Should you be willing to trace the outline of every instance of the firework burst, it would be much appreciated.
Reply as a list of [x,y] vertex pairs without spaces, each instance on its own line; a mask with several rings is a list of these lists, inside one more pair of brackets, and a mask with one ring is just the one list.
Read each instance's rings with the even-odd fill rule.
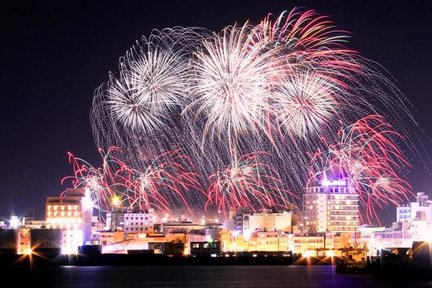
[[[320,173],[341,173],[359,192],[363,206],[367,208],[367,219],[371,219],[375,213],[372,207],[398,203],[408,196],[409,185],[400,176],[399,170],[409,166],[395,142],[409,135],[409,127],[415,125],[408,108],[408,103],[384,69],[372,61],[365,59],[357,52],[346,47],[350,34],[337,28],[330,19],[313,11],[296,8],[277,17],[267,16],[257,25],[250,24],[227,26],[218,33],[211,33],[205,29],[177,27],[154,31],[120,58],[118,77],[110,73],[108,82],[99,87],[94,96],[91,112],[91,120],[96,145],[106,150],[113,145],[122,149],[110,152],[115,167],[108,174],[120,177],[123,189],[127,190],[123,201],[145,207],[154,205],[165,211],[176,206],[184,206],[191,210],[190,202],[207,208],[213,206],[221,210],[241,207],[287,206],[287,199],[295,201],[288,190],[299,196],[308,182],[309,159],[306,155],[312,151],[327,151],[315,154],[313,176],[318,178]],[[83,177],[104,195],[112,195],[105,170],[94,169],[87,165],[76,170],[91,177]],[[180,151],[183,156],[171,155],[175,160],[165,161],[158,157],[165,151]],[[388,124],[377,114],[385,115],[395,128]],[[349,127],[339,132],[338,127]],[[207,190],[207,199],[202,191]]]
[[379,221],[375,208],[390,204],[399,205],[404,201],[409,200],[408,196],[412,194],[410,185],[400,176],[410,165],[396,143],[403,139],[383,117],[375,115],[370,115],[339,131],[340,139],[338,143],[329,145],[328,151],[324,153],[318,153],[314,155],[310,181],[312,183],[324,179],[328,176],[340,179],[348,179],[349,186],[359,195],[359,199],[363,208],[366,212],[363,221],[370,223],[374,218]]
[[142,211],[151,208],[155,208],[162,213],[172,214],[172,207],[177,207],[184,205],[191,214],[192,212],[189,201],[187,197],[188,192],[192,189],[196,191],[203,191],[199,188],[196,173],[190,170],[192,165],[184,166],[184,161],[189,162],[188,158],[181,154],[179,150],[174,150],[163,153],[151,161],[144,170],[138,170],[130,167],[125,163],[111,154],[114,152],[121,152],[121,150],[115,147],[110,147],[106,153],[100,150],[103,162],[101,167],[95,168],[88,163],[81,159],[76,157],[69,153],[69,158],[74,170],[74,175],[66,177],[61,182],[72,180],[72,183],[75,188],[89,188],[95,209],[102,213],[110,211],[113,207],[113,200],[118,201],[114,205],[125,207],[131,210],[138,210]]
[[283,183],[278,177],[275,169],[261,161],[260,158],[264,152],[256,152],[243,155],[222,170],[210,175],[209,179],[208,198],[206,206],[214,202],[219,211],[227,211],[230,209],[238,209],[242,207],[248,207],[254,211],[264,207],[282,207],[287,208],[289,201],[289,196],[294,196],[283,189]]

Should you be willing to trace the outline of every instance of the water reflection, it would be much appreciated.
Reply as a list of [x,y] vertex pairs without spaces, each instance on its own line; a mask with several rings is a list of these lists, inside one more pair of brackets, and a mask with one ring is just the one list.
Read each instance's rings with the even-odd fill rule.
[[15,269],[6,273],[2,279],[14,281],[16,287],[66,287],[70,288],[79,287],[176,287],[220,287],[227,288],[232,287],[236,288],[253,287],[296,287],[300,288],[307,287],[325,288],[330,287],[356,287],[360,288],[390,287],[394,288],[423,287],[432,287],[432,282],[379,281],[368,275],[347,275],[335,274],[334,267],[330,265],[316,266],[290,265],[292,266],[180,266],[146,267],[142,266],[124,267],[91,266],[85,267],[71,266],[36,268],[32,271]]

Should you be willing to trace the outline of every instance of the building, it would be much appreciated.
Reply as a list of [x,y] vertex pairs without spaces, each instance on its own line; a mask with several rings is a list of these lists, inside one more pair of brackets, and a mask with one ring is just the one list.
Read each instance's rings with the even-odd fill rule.
[[277,231],[292,232],[292,212],[282,211],[284,212],[276,212],[266,209],[264,209],[257,213],[251,213],[243,214],[242,229],[242,233],[245,238],[249,239],[253,233],[258,232],[273,232]]
[[416,220],[420,221],[424,220],[431,224],[432,224],[432,200],[429,200],[427,195],[423,192],[417,193],[416,202],[410,202],[408,205],[395,208],[397,209],[396,222],[404,222]]
[[318,186],[307,187],[304,195],[303,212],[305,232],[312,233],[322,232],[345,233],[355,232],[359,224],[359,204],[358,196],[348,184],[348,180],[325,180]]
[[92,202],[90,196],[90,192],[86,189],[78,189],[68,188],[58,197],[47,197],[46,206],[46,229],[61,229],[63,233],[62,253],[77,253],[78,247],[91,241],[92,211]]
[[165,235],[170,234],[188,234],[190,231],[195,230],[193,231],[200,230],[204,230],[206,226],[188,221],[184,221],[180,222],[169,222],[163,223],[162,230]]
[[205,241],[203,242],[191,242],[190,244],[191,250],[190,248],[190,253],[192,256],[201,257],[211,257],[209,256],[215,257],[220,255],[221,253],[221,243],[218,241],[213,241],[209,242]]
[[243,216],[244,214],[248,214],[251,212],[249,208],[245,207],[241,208],[237,210],[233,209],[230,209],[228,217],[228,220],[226,224],[226,229],[231,231],[235,231],[241,234],[242,234],[243,230]]
[[109,230],[116,231],[123,231],[127,237],[128,234],[147,233],[153,231],[153,227],[156,221],[156,216],[153,209],[149,209],[146,211],[132,211],[124,208],[114,210],[110,213],[107,213],[107,221],[106,225]]
[[65,248],[64,244],[65,244],[64,236],[71,237],[68,233],[63,233],[71,230],[53,229],[31,229],[29,233],[30,235],[30,244],[32,252],[43,256],[56,256],[63,252]]

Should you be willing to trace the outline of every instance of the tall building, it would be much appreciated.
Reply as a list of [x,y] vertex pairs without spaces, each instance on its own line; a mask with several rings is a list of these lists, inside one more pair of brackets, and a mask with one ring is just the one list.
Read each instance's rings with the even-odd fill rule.
[[304,225],[306,232],[312,233],[319,232],[332,232],[336,233],[353,232],[357,230],[359,223],[359,209],[358,196],[348,184],[348,180],[328,180],[324,179],[320,185],[307,187],[304,195],[303,208]]
[[62,251],[65,253],[76,253],[78,250],[78,246],[82,245],[91,240],[92,204],[88,189],[76,189],[68,188],[58,197],[47,197],[46,206],[46,229],[63,229],[63,238]]

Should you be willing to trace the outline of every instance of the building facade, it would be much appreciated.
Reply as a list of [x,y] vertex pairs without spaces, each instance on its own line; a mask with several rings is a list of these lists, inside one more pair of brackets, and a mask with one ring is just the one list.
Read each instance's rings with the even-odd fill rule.
[[416,198],[416,202],[410,202],[408,205],[395,208],[397,209],[396,218],[397,216],[396,222],[404,222],[416,220],[422,221],[426,221],[432,225],[432,200],[429,200],[427,195],[423,192],[418,192]]
[[46,206],[46,229],[61,229],[63,232],[62,252],[67,254],[72,253],[77,253],[79,246],[91,241],[92,209],[92,204],[89,191],[85,189],[80,189],[68,188],[58,197],[47,197]]
[[279,231],[287,232],[291,232],[292,228],[292,212],[285,211],[281,212],[274,212],[270,210],[264,209],[257,213],[251,213],[243,214],[242,229],[242,233],[245,238],[249,239],[253,233],[258,232],[281,232]]
[[108,230],[115,231],[123,231],[127,237],[128,234],[148,233],[153,231],[153,227],[156,222],[156,216],[153,209],[149,209],[148,211],[133,211],[125,209],[117,209],[107,214],[107,226]]
[[307,187],[304,195],[303,208],[304,226],[306,232],[313,233],[322,232],[345,233],[355,232],[359,224],[359,204],[358,195],[349,186],[347,180],[338,180],[330,181],[324,179],[320,186],[315,186]]

